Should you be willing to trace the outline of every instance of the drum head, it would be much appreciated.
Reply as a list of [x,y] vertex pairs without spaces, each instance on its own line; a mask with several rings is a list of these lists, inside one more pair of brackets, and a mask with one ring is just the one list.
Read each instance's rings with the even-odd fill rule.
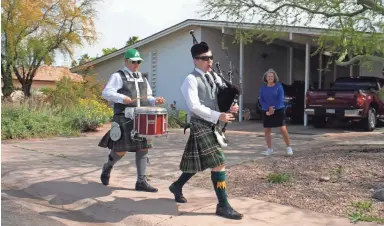
[[145,113],[152,114],[166,114],[167,112],[168,111],[164,108],[158,107],[144,106],[146,107],[136,107],[135,110],[136,113],[140,113],[145,114]]

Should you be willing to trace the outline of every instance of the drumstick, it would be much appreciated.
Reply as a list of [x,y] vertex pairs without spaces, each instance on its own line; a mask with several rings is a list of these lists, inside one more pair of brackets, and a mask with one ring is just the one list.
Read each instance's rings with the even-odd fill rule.
[[148,96],[144,96],[134,99],[132,99],[132,102],[135,101],[142,99],[146,99],[147,97]]

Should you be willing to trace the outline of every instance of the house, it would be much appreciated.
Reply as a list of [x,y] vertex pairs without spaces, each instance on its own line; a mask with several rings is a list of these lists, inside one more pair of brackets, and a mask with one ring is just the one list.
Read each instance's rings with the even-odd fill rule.
[[[34,78],[33,79],[32,86],[31,88],[35,90],[39,90],[42,88],[53,88],[55,87],[57,82],[61,80],[63,77],[67,77],[74,81],[79,82],[83,81],[83,79],[82,75],[75,73],[71,72],[69,68],[68,67],[58,66],[52,66],[44,65],[40,67],[39,67]],[[14,87],[18,87],[21,88],[21,85],[15,74],[12,78],[13,79],[13,83]]]
[[[180,87],[185,77],[192,71],[194,67],[190,52],[193,41],[189,31],[193,30],[198,42],[203,41],[207,42],[214,54],[214,62],[220,62],[223,71],[228,71],[230,62],[235,67],[233,82],[241,85],[243,92],[239,99],[239,109],[249,109],[255,112],[259,89],[263,83],[261,79],[265,71],[272,68],[277,72],[282,82],[290,84],[294,81],[305,81],[306,91],[310,85],[318,87],[328,87],[333,80],[340,76],[361,76],[376,75],[381,76],[381,65],[375,65],[373,71],[369,71],[357,65],[348,67],[342,67],[333,65],[326,71],[322,70],[330,57],[329,55],[311,56],[316,48],[313,38],[320,35],[324,30],[316,28],[283,26],[279,28],[284,35],[276,39],[273,43],[268,45],[255,37],[252,43],[234,42],[234,33],[236,28],[247,29],[253,28],[256,24],[244,24],[240,27],[235,23],[222,21],[194,20],[189,19],[143,39],[131,46],[127,46],[107,55],[98,58],[83,65],[71,69],[71,71],[81,73],[81,67],[92,66],[100,82],[106,83],[110,75],[123,66],[123,54],[129,48],[137,48],[144,59],[139,70],[147,75],[155,95],[164,96],[170,104],[175,100],[179,109],[187,109],[180,91]],[[222,50],[222,40],[227,48],[227,52]],[[227,59],[227,53],[229,53],[231,61]],[[242,111],[240,111],[240,122],[242,119]]]

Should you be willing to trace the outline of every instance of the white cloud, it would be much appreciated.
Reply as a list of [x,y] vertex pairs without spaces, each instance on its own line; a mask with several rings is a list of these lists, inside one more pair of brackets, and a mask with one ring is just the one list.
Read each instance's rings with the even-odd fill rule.
[[[73,58],[78,59],[81,55],[86,53],[92,57],[102,53],[102,48],[110,48],[115,47],[118,49],[123,47],[130,36],[138,36],[142,39],[162,30],[174,25],[187,19],[195,19],[199,18],[197,13],[200,0],[188,0],[188,3],[178,0],[164,0],[160,1],[150,0],[105,0],[98,7],[99,14],[96,20],[96,29],[99,35],[99,40],[92,46],[87,45],[82,48],[76,49]],[[70,65],[71,61],[70,57],[64,57],[58,54],[55,65]]]

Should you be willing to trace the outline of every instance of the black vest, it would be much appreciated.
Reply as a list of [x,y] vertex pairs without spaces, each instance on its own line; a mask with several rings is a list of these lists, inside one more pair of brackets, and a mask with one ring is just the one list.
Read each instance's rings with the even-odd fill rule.
[[[147,79],[143,76],[141,74],[141,78],[135,78],[130,74],[121,70],[117,71],[117,73],[119,73],[123,82],[123,86],[118,91],[117,89],[117,93],[122,94],[131,98],[132,99],[136,99],[139,97],[147,96]],[[135,101],[129,104],[114,103],[114,114],[119,114],[124,113],[125,108],[128,107],[138,107],[137,102],[138,101]],[[141,99],[143,100],[140,100],[140,106],[144,106],[149,105],[149,101],[145,99]],[[137,92],[137,91],[137,87],[139,91],[139,96]],[[135,81],[137,81],[138,88],[137,86],[136,88],[136,83]]]

